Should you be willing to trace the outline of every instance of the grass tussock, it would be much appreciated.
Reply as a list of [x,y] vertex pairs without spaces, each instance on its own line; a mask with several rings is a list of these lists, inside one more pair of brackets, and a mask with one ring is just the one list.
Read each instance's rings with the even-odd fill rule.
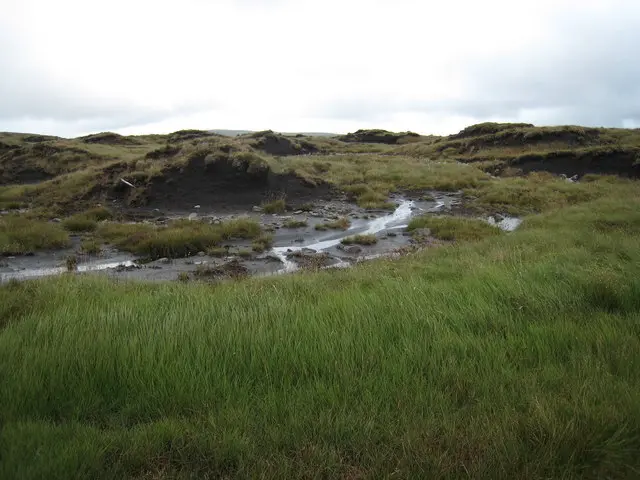
[[[443,159],[418,158],[409,156],[397,155],[368,154],[364,155],[334,155],[307,157],[286,157],[274,159],[272,163],[276,170],[287,171],[292,170],[306,178],[327,181],[352,194],[359,205],[365,208],[393,208],[388,199],[389,192],[401,190],[424,190],[455,191],[466,188],[478,187],[490,179],[487,174],[474,166]],[[318,172],[316,166],[322,164],[322,172]]]
[[81,243],[81,249],[82,253],[89,254],[98,254],[102,251],[101,243],[97,240],[93,238],[84,238]]
[[187,256],[219,246],[222,241],[235,238],[242,239],[252,239],[260,236],[261,230],[259,223],[247,218],[240,218],[213,225],[198,221],[179,220],[165,227],[159,227],[143,224],[127,224],[109,223],[100,226],[96,232],[97,236],[123,250],[153,258],[160,258],[165,257],[174,258]]
[[271,248],[273,244],[273,236],[269,234],[265,233],[259,236],[253,240],[252,245],[252,250],[255,252],[260,253],[265,251]]
[[562,208],[586,202],[605,196],[615,194],[616,190],[627,182],[622,179],[612,179],[606,176],[589,176],[586,182],[572,183],[544,172],[530,174],[526,177],[508,178],[502,178],[486,183],[482,187],[466,190],[465,195],[476,198],[471,204],[484,210],[499,211],[517,215],[543,212]]
[[361,235],[356,235],[344,238],[341,241],[342,244],[347,245],[355,244],[360,245],[373,245],[377,243],[378,239],[374,234],[365,234]]
[[229,248],[227,248],[219,246],[214,246],[216,247],[211,247],[206,250],[206,254],[213,257],[224,257],[228,255],[229,253]]
[[93,219],[83,214],[77,214],[65,219],[62,223],[63,227],[67,230],[71,232],[91,232],[97,229],[98,223]]
[[336,220],[316,225],[315,229],[319,231],[323,231],[331,229],[338,230],[346,230],[350,227],[351,221],[346,217],[342,217]]
[[294,229],[297,228],[302,228],[308,226],[308,222],[305,220],[290,219],[290,220],[285,221],[283,225],[286,228]]
[[48,222],[37,220],[16,215],[5,215],[0,217],[0,254],[21,254],[48,249],[60,249],[70,246],[69,236],[60,225]]
[[286,203],[284,199],[278,199],[268,202],[262,203],[262,208],[264,213],[270,214],[283,213],[286,209]]
[[414,232],[420,229],[428,228],[433,236],[439,239],[450,241],[476,241],[500,235],[503,232],[498,228],[493,226],[482,220],[469,218],[448,216],[436,216],[426,215],[412,219],[408,226],[408,230]]

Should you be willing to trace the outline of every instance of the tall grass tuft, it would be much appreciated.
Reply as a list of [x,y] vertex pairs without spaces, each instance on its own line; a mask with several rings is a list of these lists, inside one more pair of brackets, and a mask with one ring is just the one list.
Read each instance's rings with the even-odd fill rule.
[[159,227],[143,224],[128,224],[108,223],[100,226],[96,234],[105,241],[113,243],[117,248],[153,258],[167,257],[172,258],[188,256],[217,247],[224,240],[235,238],[250,239],[259,237],[261,233],[260,224],[248,218],[240,218],[213,225],[204,222],[183,220],[176,221],[165,227]]
[[479,219],[448,216],[441,216],[425,215],[411,220],[408,226],[409,231],[414,232],[420,229],[426,228],[430,229],[432,235],[437,238],[449,241],[453,240],[460,241],[475,241],[500,235],[502,232],[499,228]]
[[70,246],[70,241],[68,235],[58,224],[37,220],[16,215],[5,215],[0,217],[0,254],[22,254],[44,249],[60,249]]

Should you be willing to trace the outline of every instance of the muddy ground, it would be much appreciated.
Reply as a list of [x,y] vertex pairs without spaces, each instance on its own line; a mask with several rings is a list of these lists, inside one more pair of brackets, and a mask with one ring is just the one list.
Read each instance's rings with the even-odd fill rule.
[[[133,255],[105,246],[99,255],[79,255],[80,237],[72,237],[73,246],[69,249],[52,252],[38,252],[33,255],[0,258],[0,282],[63,273],[67,271],[66,260],[70,255],[78,259],[78,272],[105,275],[118,278],[157,281],[184,279],[207,279],[248,275],[268,275],[294,271],[302,267],[318,268],[335,266],[343,267],[358,261],[396,253],[417,243],[405,230],[412,217],[428,213],[448,213],[460,206],[460,193],[424,192],[431,196],[433,200],[409,199],[403,196],[391,199],[399,206],[395,211],[381,210],[365,210],[343,199],[330,201],[316,200],[311,211],[298,210],[281,214],[264,214],[259,208],[217,211],[196,205],[190,210],[161,211],[148,209],[130,212],[148,223],[164,224],[172,220],[185,217],[207,222],[217,222],[242,216],[255,219],[267,230],[271,230],[274,237],[274,248],[263,253],[252,252],[250,257],[246,256],[251,249],[251,240],[232,241],[223,246],[226,251],[223,257],[212,257],[203,252],[187,258],[161,259],[144,263]],[[368,246],[355,245],[343,246],[340,242],[342,238],[359,234],[375,234],[378,240],[376,244]],[[348,230],[317,231],[315,226],[341,217],[348,217],[352,222]],[[284,228],[284,223],[291,219],[307,221],[306,228]],[[430,239],[422,239],[421,243],[430,244]]]

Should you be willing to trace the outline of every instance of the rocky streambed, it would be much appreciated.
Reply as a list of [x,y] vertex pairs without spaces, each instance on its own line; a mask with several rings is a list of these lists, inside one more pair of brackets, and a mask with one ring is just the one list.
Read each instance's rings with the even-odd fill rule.
[[[397,208],[393,211],[366,211],[345,201],[318,202],[310,211],[296,211],[286,215],[265,214],[257,207],[248,211],[238,211],[220,216],[213,212],[202,212],[199,206],[190,212],[176,212],[154,220],[160,223],[179,218],[215,222],[241,216],[253,218],[274,235],[274,247],[261,254],[250,253],[250,241],[233,241],[225,246],[225,253],[217,258],[202,252],[190,257],[173,259],[165,258],[145,263],[133,255],[105,246],[99,255],[80,255],[76,253],[80,238],[74,239],[74,248],[53,252],[38,252],[30,256],[0,258],[0,282],[61,274],[68,271],[66,261],[71,255],[77,259],[77,272],[106,275],[114,277],[152,281],[163,281],[193,278],[218,278],[248,275],[270,275],[292,272],[302,268],[346,267],[360,261],[399,253],[416,242],[405,230],[412,217],[428,213],[445,214],[460,205],[459,194],[433,192],[429,200],[412,200],[405,198],[394,198]],[[490,223],[505,230],[513,230],[519,225],[519,219],[499,216],[485,219]],[[341,240],[355,235],[375,235],[376,243],[369,245],[342,245]],[[317,226],[339,218],[349,218],[350,226],[344,230],[317,230]],[[285,228],[295,220],[302,226],[295,228]]]

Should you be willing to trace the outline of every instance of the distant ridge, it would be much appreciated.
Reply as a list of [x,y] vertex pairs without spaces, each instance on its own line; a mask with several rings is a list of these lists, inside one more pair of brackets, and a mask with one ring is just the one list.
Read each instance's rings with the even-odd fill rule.
[[[208,131],[214,133],[227,136],[232,136],[232,137],[251,133],[255,133],[257,131],[243,130],[219,129],[208,130]],[[335,133],[319,132],[281,132],[282,134],[287,136],[302,135],[309,136],[326,137],[330,137],[340,135]]]

